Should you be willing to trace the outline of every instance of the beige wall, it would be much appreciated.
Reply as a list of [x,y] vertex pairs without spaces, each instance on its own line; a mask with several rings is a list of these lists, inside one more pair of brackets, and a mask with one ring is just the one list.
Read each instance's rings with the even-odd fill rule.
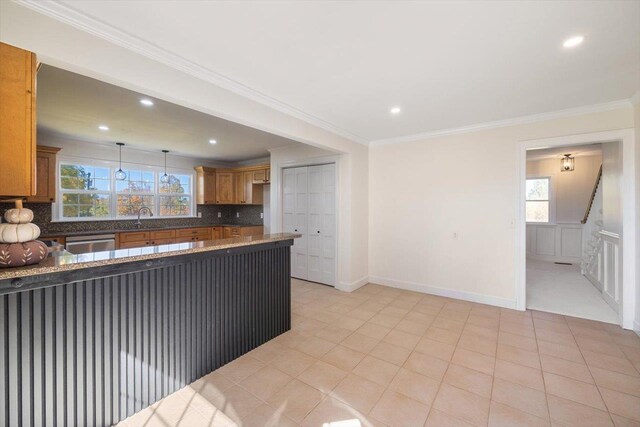
[[[637,92],[635,97],[634,114],[636,158],[636,179],[637,185],[636,189],[637,193],[636,200],[637,205],[636,212],[640,213],[640,92]],[[637,258],[636,261],[636,313],[634,328],[636,331],[640,331],[640,273],[638,273],[640,270],[640,238],[637,238],[636,243],[637,248],[636,253]],[[640,230],[640,215],[638,215],[636,219],[636,230]]]
[[571,172],[560,172],[560,158],[527,161],[527,177],[551,177],[551,195],[552,215],[549,222],[564,223],[579,223],[583,218],[590,199],[602,160],[600,155],[575,157],[575,170]]
[[444,289],[451,294],[509,306],[515,299],[516,268],[514,254],[516,239],[514,227],[517,195],[517,147],[519,141],[633,127],[633,112],[629,108],[497,129],[430,139],[411,143],[377,146],[370,149],[369,177],[370,191],[369,270],[372,281],[434,291]]

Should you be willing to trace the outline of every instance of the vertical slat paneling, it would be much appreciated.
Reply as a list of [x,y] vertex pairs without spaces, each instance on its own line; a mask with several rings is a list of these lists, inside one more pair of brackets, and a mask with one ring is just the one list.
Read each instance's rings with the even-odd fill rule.
[[290,326],[290,262],[289,247],[285,246],[190,261],[183,264],[60,285],[53,287],[0,296],[0,426],[105,426],[112,425],[287,330]]

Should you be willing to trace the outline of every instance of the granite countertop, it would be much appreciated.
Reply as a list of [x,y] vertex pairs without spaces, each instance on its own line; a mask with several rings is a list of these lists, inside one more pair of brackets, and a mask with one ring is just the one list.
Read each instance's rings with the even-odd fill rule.
[[158,231],[176,229],[196,228],[219,227],[248,227],[265,226],[262,224],[213,224],[211,225],[183,226],[153,227],[132,228],[124,229],[115,229],[79,231],[70,231],[66,232],[62,231],[58,232],[52,231],[48,231],[40,235],[40,239],[46,239],[50,237],[58,237],[62,236],[64,237],[88,235],[110,234],[127,232],[148,231]]
[[278,233],[265,235],[238,237],[232,238],[193,242],[178,243],[163,245],[80,254],[72,254],[65,251],[52,255],[38,264],[29,266],[12,268],[0,268],[0,280],[13,279],[38,275],[62,272],[101,266],[156,259],[165,257],[255,245],[265,243],[289,240],[300,237],[302,235],[289,233]]

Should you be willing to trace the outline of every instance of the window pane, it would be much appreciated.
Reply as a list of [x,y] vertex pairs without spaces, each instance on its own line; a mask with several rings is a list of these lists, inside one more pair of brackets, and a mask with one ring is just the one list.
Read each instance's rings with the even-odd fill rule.
[[190,186],[191,176],[189,175],[179,175],[169,174],[169,183],[160,183],[160,192],[163,193],[185,194],[189,194],[191,193],[190,189],[191,185]]
[[187,196],[160,196],[160,209],[159,216],[185,216],[191,214],[191,197]]
[[549,179],[526,179],[526,200],[549,200]]
[[144,206],[148,207],[153,210],[154,202],[154,196],[130,195],[117,195],[117,216],[137,216],[139,209]]
[[526,201],[526,222],[549,222],[549,201]]
[[97,168],[86,165],[78,165],[60,164],[61,187],[65,189],[110,191],[109,168]]
[[87,193],[76,194],[70,193],[66,193],[62,195],[63,213],[63,217],[68,218],[91,217],[106,217],[110,216],[110,195],[103,194]]
[[[116,181],[116,191],[119,193],[154,193],[154,184],[153,173],[133,170],[124,170],[127,175],[126,180],[120,180]],[[144,180],[143,177],[149,178]]]

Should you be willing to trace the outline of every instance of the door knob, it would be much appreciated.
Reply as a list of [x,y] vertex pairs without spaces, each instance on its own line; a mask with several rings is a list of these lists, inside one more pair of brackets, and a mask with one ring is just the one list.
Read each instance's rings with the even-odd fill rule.
[[320,231],[318,229],[317,233],[320,234]]
[[298,229],[294,229],[295,232],[298,232]]

